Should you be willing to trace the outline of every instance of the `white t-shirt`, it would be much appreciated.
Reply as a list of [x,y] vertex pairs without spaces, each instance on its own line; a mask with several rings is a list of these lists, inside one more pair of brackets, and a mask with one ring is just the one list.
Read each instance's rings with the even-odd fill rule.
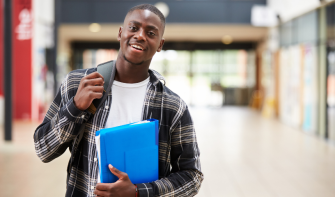
[[122,125],[127,124],[134,122],[141,121],[142,119],[142,110],[146,92],[147,85],[149,81],[149,76],[147,79],[141,82],[132,84],[128,83],[124,83],[117,81],[113,81],[112,92],[112,103],[110,109],[109,116],[108,116],[105,128],[108,128]]
[[[149,76],[147,79],[141,82],[132,84],[119,82],[114,80],[112,88],[112,102],[106,124],[104,128],[109,128],[122,125],[127,124],[134,122],[141,121],[142,119],[142,111],[147,85],[149,81]],[[100,174],[98,171],[98,183],[100,183]]]

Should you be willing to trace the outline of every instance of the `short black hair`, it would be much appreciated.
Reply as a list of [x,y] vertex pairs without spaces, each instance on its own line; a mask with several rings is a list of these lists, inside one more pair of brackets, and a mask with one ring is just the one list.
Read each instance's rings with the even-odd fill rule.
[[136,10],[148,10],[157,15],[160,19],[163,25],[164,29],[165,29],[165,18],[164,16],[158,8],[153,5],[149,4],[140,4],[142,5],[138,5],[133,7],[128,11],[127,15],[132,12]]

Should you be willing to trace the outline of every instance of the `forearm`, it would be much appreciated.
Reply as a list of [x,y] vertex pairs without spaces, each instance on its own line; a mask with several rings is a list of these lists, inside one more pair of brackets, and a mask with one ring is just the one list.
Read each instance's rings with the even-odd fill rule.
[[147,196],[153,197],[154,196],[193,196],[197,194],[200,188],[201,184],[203,180],[203,175],[200,171],[196,170],[185,170],[176,172],[169,175],[169,176],[150,183],[137,184],[138,188],[139,195],[140,197]]
[[74,105],[72,97],[63,107],[59,107],[56,96],[55,100],[48,111],[45,118],[43,122],[36,130],[34,134],[34,140],[36,153],[40,159],[44,162],[48,162],[54,159],[62,154],[66,149],[69,145],[71,141],[78,135],[80,129],[80,125],[86,120],[87,120],[89,115],[85,112],[78,110]]

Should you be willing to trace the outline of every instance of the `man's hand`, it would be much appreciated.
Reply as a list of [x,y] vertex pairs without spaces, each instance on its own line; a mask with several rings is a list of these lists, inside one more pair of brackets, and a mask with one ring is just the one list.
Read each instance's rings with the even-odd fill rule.
[[135,197],[136,195],[136,190],[135,186],[130,180],[127,174],[118,170],[110,164],[109,168],[112,173],[120,179],[114,183],[98,183],[94,192],[98,197],[111,197],[109,196],[118,197]]
[[97,72],[94,72],[82,78],[79,85],[77,92],[74,98],[74,103],[75,105],[78,109],[83,111],[87,109],[91,104],[94,99],[99,99],[101,98],[103,94],[104,88],[103,89],[104,80],[103,76]]

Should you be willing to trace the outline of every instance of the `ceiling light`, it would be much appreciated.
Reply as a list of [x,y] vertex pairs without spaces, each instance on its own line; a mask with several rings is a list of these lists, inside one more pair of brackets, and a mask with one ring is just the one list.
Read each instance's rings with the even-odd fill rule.
[[93,23],[89,25],[89,29],[90,31],[95,33],[100,31],[101,29],[101,25],[97,23]]
[[222,37],[222,43],[228,45],[232,43],[233,42],[233,38],[229,35],[226,35]]
[[155,7],[159,10],[161,11],[165,18],[168,16],[169,12],[169,8],[167,4],[163,2],[159,2],[155,4]]

